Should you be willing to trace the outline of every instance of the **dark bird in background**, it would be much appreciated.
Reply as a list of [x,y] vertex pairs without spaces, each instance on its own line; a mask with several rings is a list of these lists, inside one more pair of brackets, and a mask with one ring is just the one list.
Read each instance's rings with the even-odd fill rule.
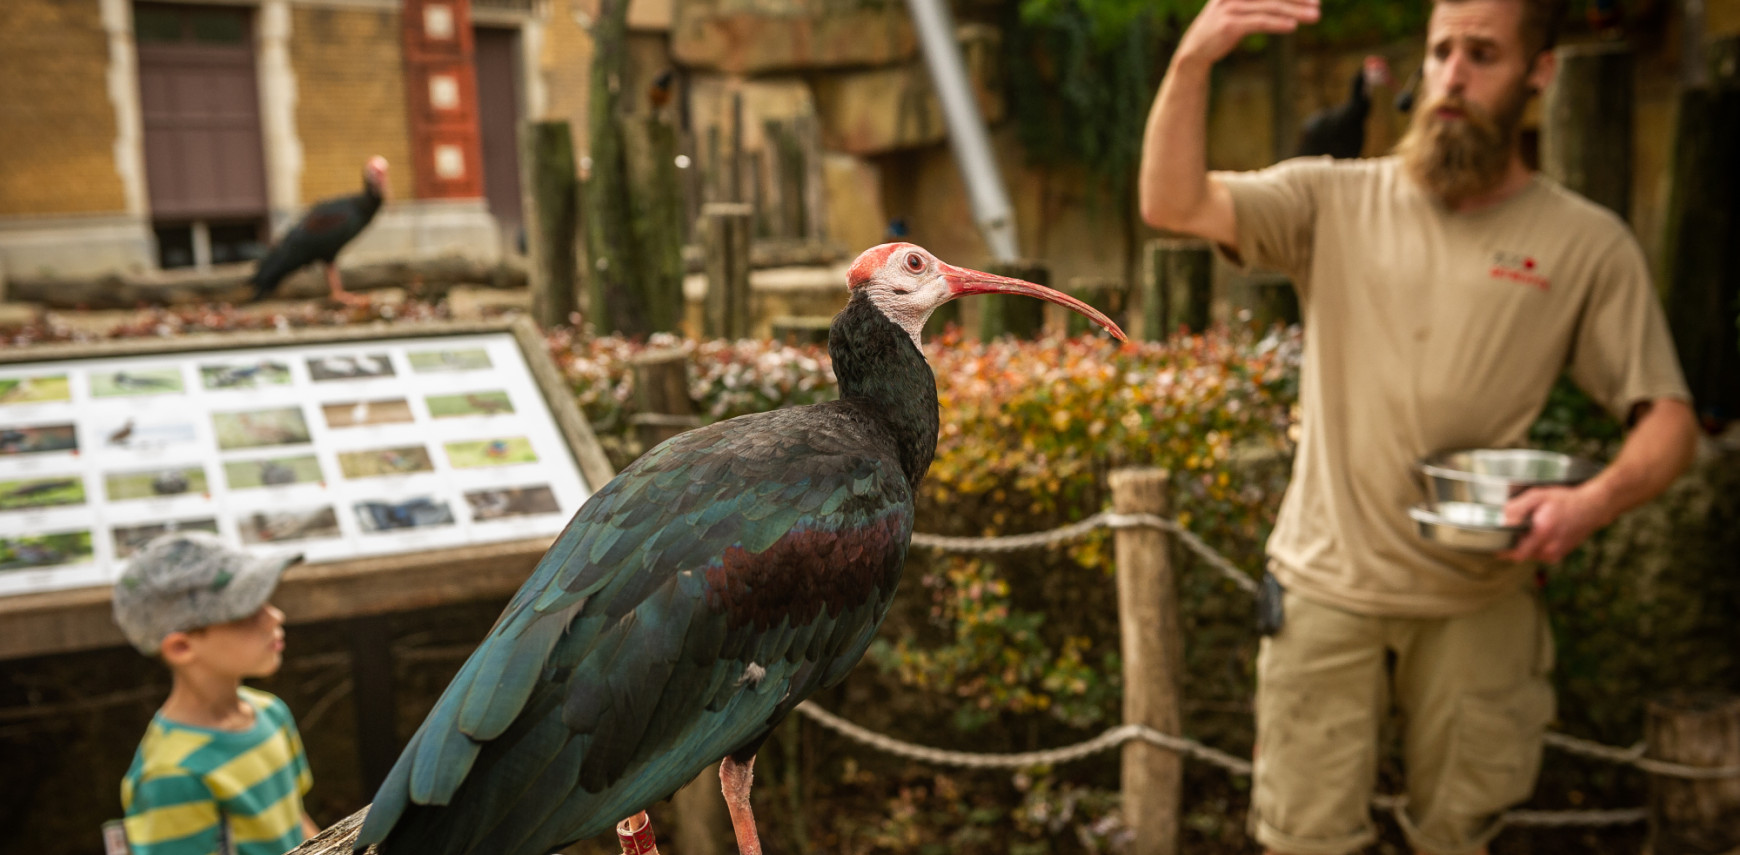
[[336,255],[369,224],[385,201],[388,193],[387,160],[376,155],[366,162],[364,170],[364,191],[359,194],[317,202],[259,261],[249,281],[253,288],[252,300],[261,300],[275,292],[282,280],[299,269],[317,261],[323,263],[332,299],[347,305],[366,302],[367,298],[345,292],[335,262]]
[[1373,88],[1389,84],[1388,63],[1380,56],[1370,55],[1365,58],[1359,71],[1352,79],[1348,101],[1313,113],[1305,119],[1295,156],[1329,155],[1338,158],[1360,157],[1364,147],[1366,121],[1371,105],[1370,95]]
[[740,417],[683,433],[654,448],[605,485],[583,505],[437,702],[377,793],[355,847],[377,844],[386,855],[543,855],[610,829],[680,788],[715,760],[741,852],[760,852],[749,797],[755,752],[776,725],[811,693],[842,681],[869,646],[893,598],[912,531],[915,495],[935,452],[939,422],[936,383],[918,342],[930,312],[951,299],[979,293],[1026,294],[1066,306],[1124,338],[1112,320],[1078,300],[1040,285],[949,266],[917,246],[896,243],[868,249],[849,269],[849,301],[831,325],[830,349],[841,396],[831,402]]
[[656,77],[647,89],[647,99],[652,110],[656,111],[668,105],[674,96],[675,82],[675,69],[666,69]]
[[1407,79],[1395,97],[1394,106],[1397,111],[1404,113],[1409,113],[1416,99],[1416,95],[1423,73],[1423,67],[1416,67]]
[[1621,0],[1594,0],[1587,6],[1586,15],[1590,30],[1603,39],[1616,39],[1623,37],[1623,27],[1625,23],[1625,14]]

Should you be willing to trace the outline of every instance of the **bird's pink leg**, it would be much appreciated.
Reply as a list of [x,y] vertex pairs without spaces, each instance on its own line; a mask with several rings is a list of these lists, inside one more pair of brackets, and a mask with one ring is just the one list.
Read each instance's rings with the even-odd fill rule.
[[721,761],[720,770],[721,788],[730,816],[741,855],[761,855],[761,848],[751,807],[750,794],[753,778],[754,757],[741,765],[728,755]]
[[331,299],[348,306],[353,305],[364,304],[368,302],[368,297],[345,292],[336,264],[325,264]]

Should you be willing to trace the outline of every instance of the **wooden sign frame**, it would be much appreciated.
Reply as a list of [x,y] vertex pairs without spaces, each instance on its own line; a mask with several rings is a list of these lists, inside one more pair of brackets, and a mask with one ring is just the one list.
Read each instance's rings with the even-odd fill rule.
[[[362,617],[510,594],[517,589],[555,537],[551,534],[481,543],[456,543],[434,550],[365,555],[348,559],[297,565],[288,570],[273,599],[293,623]],[[320,348],[332,345],[365,346],[409,340],[438,344],[444,339],[510,334],[581,480],[587,498],[615,474],[550,355],[543,335],[528,317],[509,322],[424,324],[397,326],[307,328],[281,333],[206,334],[157,339],[124,339],[81,344],[55,344],[0,352],[0,371],[27,365],[134,357],[222,357],[269,348]],[[113,646],[125,643],[111,617],[109,583],[83,587],[0,596],[0,660]]]

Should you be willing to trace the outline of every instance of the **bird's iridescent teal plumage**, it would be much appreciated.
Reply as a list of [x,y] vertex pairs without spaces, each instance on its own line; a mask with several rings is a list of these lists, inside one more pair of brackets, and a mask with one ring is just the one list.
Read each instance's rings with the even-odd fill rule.
[[909,336],[856,296],[836,321],[831,346],[842,395],[834,402],[737,418],[680,435],[647,453],[587,500],[430,712],[378,793],[356,844],[380,843],[384,853],[538,855],[596,834],[671,793],[726,754],[749,754],[793,707],[814,691],[842,680],[865,652],[893,597],[911,532],[914,492],[934,453],[937,425],[935,381]]

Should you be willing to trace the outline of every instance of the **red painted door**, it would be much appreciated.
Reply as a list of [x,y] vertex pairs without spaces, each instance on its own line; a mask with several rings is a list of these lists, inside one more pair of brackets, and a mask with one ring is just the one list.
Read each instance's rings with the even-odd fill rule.
[[418,198],[461,198],[482,196],[483,178],[478,132],[476,80],[473,64],[473,33],[469,16],[469,0],[403,0],[403,34],[415,187]]

